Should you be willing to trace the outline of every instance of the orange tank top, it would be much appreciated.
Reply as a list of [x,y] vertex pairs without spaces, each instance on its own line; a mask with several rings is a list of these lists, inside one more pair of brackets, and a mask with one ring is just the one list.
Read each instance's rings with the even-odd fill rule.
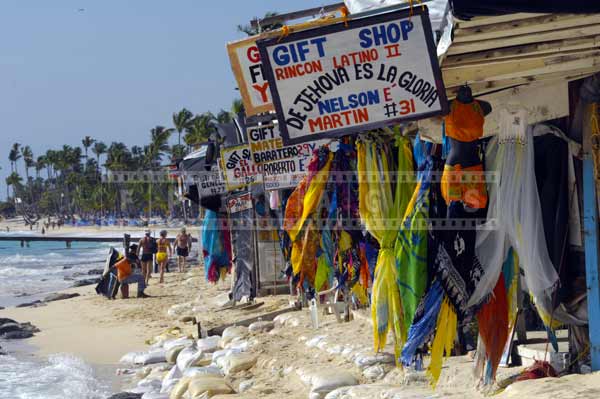
[[471,142],[479,139],[483,136],[484,114],[479,102],[475,100],[471,103],[467,104],[455,100],[451,102],[450,112],[445,118],[445,132],[447,136],[462,142]]

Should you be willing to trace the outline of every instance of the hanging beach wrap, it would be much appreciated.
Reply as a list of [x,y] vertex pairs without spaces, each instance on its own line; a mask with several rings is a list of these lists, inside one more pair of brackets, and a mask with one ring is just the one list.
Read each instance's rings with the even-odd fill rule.
[[425,292],[428,280],[427,251],[427,224],[429,213],[429,190],[431,179],[432,161],[426,159],[419,169],[416,187],[411,200],[407,207],[395,244],[395,249],[404,319],[404,328],[407,332],[412,322],[418,305]]
[[328,178],[333,155],[327,148],[321,148],[315,154],[309,165],[309,173],[291,195],[286,207],[284,226],[292,241],[291,260],[294,277],[299,278],[298,284],[301,285],[305,282],[314,287],[317,270],[317,257],[321,239],[318,223],[321,202]]
[[229,236],[229,231],[222,226],[219,225],[220,221],[216,212],[207,209],[203,222],[201,231],[202,235],[202,245],[206,280],[215,284],[223,274],[221,269],[229,270],[231,266],[231,261],[230,257],[231,251],[231,244]]
[[535,177],[532,129],[516,123],[527,119],[524,111],[512,115],[505,111],[501,115],[501,133],[498,138],[492,139],[486,154],[486,170],[497,171],[496,184],[489,184],[490,200],[487,223],[478,229],[476,251],[477,257],[481,263],[483,272],[469,301],[468,306],[476,306],[486,300],[495,287],[511,247],[517,252],[521,268],[523,269],[527,287],[533,297],[543,322],[549,323],[549,315],[552,311],[552,294],[558,281],[558,275],[550,259],[545,240],[540,204]]
[[431,379],[431,385],[434,389],[440,377],[444,357],[450,356],[457,333],[457,316],[450,302],[446,296],[442,303],[438,317],[436,327],[436,334],[431,347],[431,361],[427,372]]
[[[375,143],[369,140],[358,142],[358,160],[357,164],[359,187],[359,206],[361,219],[369,232],[381,244],[376,264],[372,292],[372,312],[374,331],[374,348],[376,352],[383,349],[386,343],[388,331],[392,327],[395,340],[395,354],[398,361],[402,345],[405,340],[406,332],[403,327],[403,315],[398,284],[398,278],[393,246],[397,235],[397,229],[386,221],[398,221],[400,216],[404,215],[409,198],[413,190],[410,185],[400,180],[396,189],[396,197],[392,197],[392,186],[390,176],[390,162],[386,152]],[[413,171],[412,153],[408,139],[399,138],[398,145],[399,156],[398,175],[397,180],[404,173],[409,173]]]

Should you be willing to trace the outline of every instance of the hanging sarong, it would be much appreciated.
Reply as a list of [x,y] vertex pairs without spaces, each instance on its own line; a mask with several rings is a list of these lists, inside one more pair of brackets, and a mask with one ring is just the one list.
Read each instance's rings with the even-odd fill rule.
[[404,316],[404,327],[408,332],[418,305],[425,292],[428,281],[427,250],[427,221],[429,214],[429,192],[433,162],[429,158],[421,166],[418,175],[418,182],[406,212],[396,240],[395,248],[401,297]]
[[475,306],[485,301],[492,292],[497,283],[510,246],[517,252],[524,274],[527,288],[532,295],[545,323],[549,323],[549,315],[552,310],[552,294],[558,282],[558,276],[549,257],[545,239],[542,215],[535,176],[532,128],[525,129],[526,116],[524,111],[514,114],[503,111],[501,115],[501,129],[500,136],[491,140],[487,150],[486,163],[486,170],[497,172],[497,178],[489,185],[490,201],[487,222],[478,228],[476,250],[477,257],[482,267],[482,274],[468,303],[469,306]]
[[357,143],[359,191],[359,201],[360,217],[369,232],[381,244],[376,266],[372,291],[372,311],[374,335],[374,345],[375,351],[379,351],[385,347],[388,332],[392,325],[395,339],[395,352],[397,361],[407,332],[403,327],[403,316],[398,285],[398,279],[393,248],[397,233],[397,229],[392,227],[389,222],[397,221],[405,213],[407,204],[414,189],[411,178],[408,183],[398,179],[405,174],[413,171],[413,160],[410,141],[402,136],[398,141],[398,173],[396,187],[396,196],[392,192],[392,182],[390,178],[390,161],[386,151],[371,141],[361,141]]

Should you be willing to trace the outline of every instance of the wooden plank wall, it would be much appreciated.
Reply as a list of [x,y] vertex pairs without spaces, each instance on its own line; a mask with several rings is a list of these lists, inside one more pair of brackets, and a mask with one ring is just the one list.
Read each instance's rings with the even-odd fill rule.
[[455,20],[452,43],[441,59],[442,71],[449,98],[453,98],[459,86],[468,83],[476,94],[487,93],[508,88],[542,82],[551,84],[560,81],[572,81],[600,72],[600,14],[577,15],[571,14],[526,14],[522,13],[491,17],[477,17],[469,21]]

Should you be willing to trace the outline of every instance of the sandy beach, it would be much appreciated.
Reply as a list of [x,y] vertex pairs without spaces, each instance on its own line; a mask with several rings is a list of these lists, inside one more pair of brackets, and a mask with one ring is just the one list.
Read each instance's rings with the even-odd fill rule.
[[[230,278],[215,285],[206,282],[202,266],[196,260],[187,273],[168,273],[164,285],[153,277],[147,291],[151,298],[137,299],[132,289],[133,298],[110,300],[96,294],[93,286],[68,289],[65,293],[79,293],[78,297],[54,302],[35,308],[10,308],[0,311],[0,316],[35,324],[42,331],[24,342],[37,349],[40,356],[62,353],[74,354],[93,366],[100,378],[107,378],[115,391],[135,387],[136,378],[115,376],[117,368],[131,367],[118,362],[126,352],[148,350],[146,341],[172,327],[180,327],[183,335],[197,335],[197,327],[181,321],[183,316],[196,316],[204,330],[262,315],[289,307],[291,298],[286,295],[263,297],[256,299],[262,305],[249,310],[220,308],[228,299]],[[478,382],[472,371],[473,362],[466,357],[451,357],[445,364],[436,390],[432,391],[425,373],[399,369],[393,363],[393,341],[390,336],[384,355],[375,356],[372,350],[372,328],[369,311],[355,311],[353,320],[347,323],[338,323],[333,315],[319,314],[320,328],[313,330],[308,309],[286,313],[270,332],[245,333],[243,338],[248,344],[248,353],[256,357],[255,367],[226,376],[226,381],[238,393],[214,398],[308,398],[311,391],[311,376],[341,372],[349,374],[359,384],[338,398],[425,398],[483,398],[487,392],[476,389]],[[514,383],[497,397],[502,398],[525,397],[552,398],[596,398],[600,393],[600,373]],[[497,381],[518,373],[521,368],[500,368]],[[63,228],[59,233],[89,234],[90,228]],[[250,381],[252,386],[241,393],[239,388]],[[108,233],[115,234],[124,230],[111,228]]]

